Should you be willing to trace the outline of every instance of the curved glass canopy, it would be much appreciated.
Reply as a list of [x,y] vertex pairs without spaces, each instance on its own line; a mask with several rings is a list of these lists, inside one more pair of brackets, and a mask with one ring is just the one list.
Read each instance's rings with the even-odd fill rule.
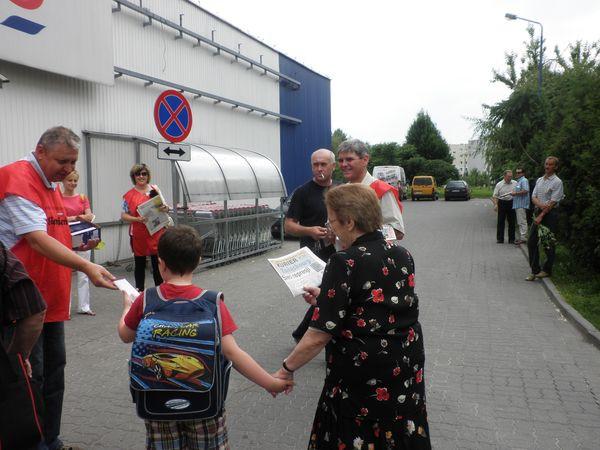
[[267,157],[258,153],[246,150],[235,149],[206,145],[192,144],[191,149],[191,161],[177,163],[181,177],[184,194],[190,202],[206,201],[285,197],[286,190],[282,175],[275,163]]

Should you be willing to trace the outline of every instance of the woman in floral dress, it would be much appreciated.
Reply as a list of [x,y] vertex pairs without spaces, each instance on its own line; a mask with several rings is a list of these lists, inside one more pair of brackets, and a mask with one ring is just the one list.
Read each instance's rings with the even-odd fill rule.
[[357,184],[347,184],[331,189],[326,196],[329,224],[345,249],[333,255],[328,261],[320,288],[306,288],[305,300],[316,305],[309,331],[283,363],[277,376],[293,378],[293,372],[308,362],[327,344],[327,367],[324,385],[318,404],[309,442],[309,449],[365,449],[431,449],[425,403],[424,350],[421,327],[418,321],[418,298],[414,291],[414,261],[407,249],[387,243],[380,232],[382,217],[377,197],[370,188]]

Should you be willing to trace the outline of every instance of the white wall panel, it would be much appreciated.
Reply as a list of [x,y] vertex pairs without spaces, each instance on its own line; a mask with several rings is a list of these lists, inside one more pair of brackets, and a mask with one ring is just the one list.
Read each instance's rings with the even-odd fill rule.
[[[143,81],[124,76],[117,79],[112,87],[58,75],[0,60],[0,72],[10,80],[0,91],[0,166],[18,159],[34,148],[41,133],[49,127],[60,124],[71,128],[79,134],[84,130],[139,136],[158,141],[163,141],[153,122],[154,101],[165,88],[154,85],[145,88]],[[266,76],[227,55],[213,56],[213,49],[204,45],[194,48],[190,38],[174,40],[178,32],[158,24],[143,28],[144,17],[123,7],[122,12],[111,14],[115,65],[277,112],[279,108],[279,84],[273,75]],[[280,165],[279,121],[270,117],[265,117],[204,99],[194,100],[191,95],[185,94],[192,107],[194,125],[187,142],[248,149],[266,155]],[[128,174],[134,159],[133,144],[92,139],[92,163],[93,208],[100,222],[119,220],[121,196],[131,185]],[[209,38],[214,28],[216,41],[234,50],[240,42],[242,53],[258,61],[263,54],[263,63],[278,70],[278,57],[277,53],[193,5],[181,0],[144,0],[144,6],[178,24],[180,12],[184,14],[183,25]],[[157,160],[154,150],[141,144],[141,159],[150,165],[156,182],[171,202],[170,163]],[[128,240],[118,248],[118,233],[115,227],[104,231],[107,247],[96,255],[100,261],[111,260],[128,248]],[[81,175],[79,191],[86,194],[87,179],[84,142],[77,167]]]

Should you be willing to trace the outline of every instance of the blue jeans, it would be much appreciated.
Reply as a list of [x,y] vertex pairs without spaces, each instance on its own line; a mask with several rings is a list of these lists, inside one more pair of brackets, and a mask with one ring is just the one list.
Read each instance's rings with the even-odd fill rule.
[[32,376],[41,384],[45,411],[43,427],[45,442],[40,445],[39,450],[54,450],[61,447],[62,443],[59,439],[64,391],[64,371],[66,363],[66,354],[64,328],[64,322],[52,322],[44,324],[42,332],[30,355],[30,361],[32,368]]

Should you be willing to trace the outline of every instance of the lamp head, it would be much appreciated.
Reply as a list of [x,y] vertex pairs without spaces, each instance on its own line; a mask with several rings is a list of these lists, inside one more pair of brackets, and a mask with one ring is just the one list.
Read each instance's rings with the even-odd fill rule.
[[505,16],[506,19],[509,20],[516,20],[518,18],[517,15],[509,13],[506,13]]

